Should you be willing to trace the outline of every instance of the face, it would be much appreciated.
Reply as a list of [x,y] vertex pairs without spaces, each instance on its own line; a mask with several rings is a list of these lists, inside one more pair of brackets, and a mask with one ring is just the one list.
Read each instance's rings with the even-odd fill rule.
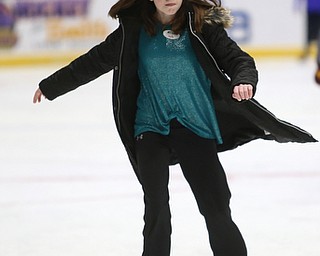
[[158,20],[164,24],[170,23],[180,8],[182,4],[183,0],[153,0],[154,3],[157,11],[156,12]]

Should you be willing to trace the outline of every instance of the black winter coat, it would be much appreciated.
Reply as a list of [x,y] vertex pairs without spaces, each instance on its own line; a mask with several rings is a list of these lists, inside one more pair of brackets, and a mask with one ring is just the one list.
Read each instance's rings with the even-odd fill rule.
[[[243,83],[252,84],[255,88],[258,81],[258,77],[254,61],[248,54],[242,51],[234,41],[229,38],[223,26],[217,23],[205,24],[201,34],[196,32],[193,26],[193,12],[188,12],[188,30],[193,48],[202,67],[212,82],[212,96],[214,100],[219,125],[224,143],[218,146],[218,151],[223,151],[233,149],[240,145],[259,138],[281,142],[317,142],[314,138],[307,132],[298,127],[277,118],[254,99],[238,103],[231,97],[234,86]],[[47,78],[40,82],[40,89],[47,99],[52,100],[112,70],[114,71],[113,82],[113,109],[116,126],[134,169],[137,170],[135,154],[133,133],[136,110],[136,103],[139,92],[140,84],[137,72],[138,64],[138,43],[141,26],[139,19],[132,17],[121,17],[119,28],[109,35],[106,40]],[[171,163],[177,163],[174,155]]]

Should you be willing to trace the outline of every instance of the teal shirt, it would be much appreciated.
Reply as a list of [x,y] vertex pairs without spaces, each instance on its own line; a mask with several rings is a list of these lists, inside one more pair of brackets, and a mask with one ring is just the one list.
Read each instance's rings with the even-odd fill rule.
[[151,131],[166,135],[170,134],[170,120],[175,118],[183,125],[199,136],[210,139],[216,139],[220,145],[222,141],[216,117],[214,105],[211,93],[211,83],[205,74],[198,61],[192,48],[188,33],[185,29],[177,38],[170,39],[165,37],[162,30],[159,25],[158,33],[154,36],[149,36],[142,28],[139,43],[139,65],[138,72],[141,83],[141,88],[137,103],[137,111],[135,123],[135,137],[144,132]]

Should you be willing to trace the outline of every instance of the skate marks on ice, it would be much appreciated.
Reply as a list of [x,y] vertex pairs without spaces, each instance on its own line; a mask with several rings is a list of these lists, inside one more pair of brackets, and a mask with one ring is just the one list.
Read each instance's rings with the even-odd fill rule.
[[[44,101],[39,105],[32,105],[33,93],[39,80],[58,68],[56,66],[20,68],[4,68],[0,70],[0,226],[0,254],[8,256],[62,256],[103,255],[116,256],[140,255],[142,244],[143,209],[141,189],[133,173],[113,123],[111,100],[111,74],[106,75],[53,102]],[[233,196],[231,203],[233,217],[246,239],[249,255],[266,256],[272,255],[293,256],[319,256],[320,220],[318,214],[320,206],[320,172],[318,162],[319,143],[305,144],[279,144],[267,141],[256,141],[232,151],[219,154],[227,174]],[[256,61],[260,73],[260,80],[256,98],[276,115],[305,129],[320,139],[319,95],[320,89],[313,82],[314,63],[310,60],[303,64],[290,60],[278,61]],[[204,222],[179,168],[172,167],[170,186],[173,230],[172,239],[172,255],[191,256],[197,255],[206,256],[211,255]]]

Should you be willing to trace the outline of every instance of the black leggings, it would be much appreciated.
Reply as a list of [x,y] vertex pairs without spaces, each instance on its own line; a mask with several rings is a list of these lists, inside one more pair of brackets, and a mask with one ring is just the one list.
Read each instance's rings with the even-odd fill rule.
[[317,40],[320,28],[320,14],[318,13],[310,13],[308,14],[307,23],[307,43],[310,44],[313,40]]
[[171,133],[167,136],[151,132],[147,132],[138,137],[136,141],[136,148],[140,182],[144,191],[145,213],[144,218],[145,224],[143,232],[144,238],[144,245],[143,256],[170,256],[171,215],[169,205],[169,194],[168,190],[169,174],[169,161],[172,150],[177,154],[180,165],[184,175],[189,184],[196,199],[200,212],[204,216],[209,235],[210,244],[215,256],[243,256],[247,255],[245,243],[239,230],[232,220],[229,205],[231,195],[228,186],[225,174],[217,155],[216,144],[215,140],[201,138],[184,127],[175,121],[171,126]]

